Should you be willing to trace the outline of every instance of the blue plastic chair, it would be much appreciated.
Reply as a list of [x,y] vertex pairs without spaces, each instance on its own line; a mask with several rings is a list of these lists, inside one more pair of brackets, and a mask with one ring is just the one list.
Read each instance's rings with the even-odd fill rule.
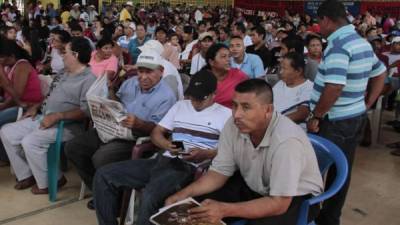
[[62,147],[62,143],[64,127],[65,123],[64,121],[60,121],[58,124],[55,143],[51,144],[50,144],[47,155],[48,173],[48,183],[49,199],[51,202],[55,202],[57,197],[58,185],[58,174],[60,166],[60,158]]
[[[337,174],[336,178],[331,186],[325,192],[320,195],[304,201],[301,206],[297,223],[297,225],[315,225],[314,221],[308,224],[308,212],[311,205],[318,204],[331,197],[339,191],[344,184],[346,180],[348,173],[348,167],[347,160],[341,149],[334,144],[330,141],[326,139],[316,135],[308,134],[308,138],[309,137],[314,149],[317,158],[320,171],[322,175],[326,174],[329,168],[334,164],[335,164],[337,170]],[[231,225],[244,225],[248,222],[245,220],[241,220],[230,224]]]
[[314,221],[308,224],[308,212],[311,205],[318,204],[328,199],[337,193],[341,189],[345,182],[347,178],[348,174],[348,165],[347,160],[341,149],[330,141],[324,138],[312,134],[308,134],[308,135],[313,146],[316,154],[320,170],[322,175],[325,175],[330,167],[334,164],[337,170],[336,177],[334,181],[331,186],[320,195],[304,201],[301,206],[297,223],[297,225],[315,225]]

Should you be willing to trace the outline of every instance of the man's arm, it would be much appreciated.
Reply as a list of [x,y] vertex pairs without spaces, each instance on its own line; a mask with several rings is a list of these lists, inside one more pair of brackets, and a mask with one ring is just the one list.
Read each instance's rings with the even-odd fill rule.
[[140,136],[146,136],[150,135],[152,131],[156,125],[155,123],[149,121],[145,121],[140,119],[134,115],[128,115],[126,119],[122,121],[122,125],[125,127],[132,129],[132,133],[137,135]]
[[385,72],[381,74],[380,75],[369,79],[369,83],[367,92],[366,101],[366,106],[368,110],[371,107],[381,94],[384,86],[385,76],[386,78],[386,72]]
[[293,121],[298,123],[299,122],[304,122],[306,119],[309,113],[309,108],[307,106],[301,105],[299,106],[298,106],[296,111],[286,116],[291,119]]
[[320,98],[314,110],[314,115],[319,118],[321,118],[327,113],[337,100],[340,96],[344,87],[344,85],[338,84],[326,83]]
[[87,117],[86,116],[85,112],[80,109],[76,109],[74,110],[63,112],[51,113],[43,117],[43,119],[41,122],[40,128],[42,129],[46,129],[51,127],[58,122],[62,120],[69,120],[80,121]]
[[194,197],[210,193],[220,188],[225,184],[229,177],[219,173],[212,170],[209,170],[208,172],[196,181],[191,184],[182,190],[173,195],[168,198],[165,202],[166,206],[189,197]]

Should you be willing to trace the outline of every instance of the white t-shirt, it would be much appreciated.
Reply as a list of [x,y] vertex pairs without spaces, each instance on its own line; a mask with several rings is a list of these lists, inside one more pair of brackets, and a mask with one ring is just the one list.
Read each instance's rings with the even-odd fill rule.
[[[213,150],[217,148],[219,136],[226,122],[232,114],[230,109],[217,103],[215,103],[211,106],[199,112],[194,109],[190,100],[183,100],[177,102],[168,112],[159,123],[159,125],[171,131],[172,131],[172,141],[182,141],[185,149],[187,151],[192,148],[197,148]],[[167,150],[163,155],[167,157],[174,157]],[[196,166],[199,164],[189,163]]]
[[[273,98],[275,110],[279,112],[284,115],[290,114],[296,110],[298,106],[304,105],[308,106],[313,88],[313,82],[307,80],[302,84],[295,87],[289,87],[281,80],[277,82],[273,88]],[[301,126],[305,129],[305,123],[302,123]]]
[[193,57],[191,63],[190,75],[192,75],[199,71],[206,65],[206,61],[205,60],[200,53],[198,53],[194,56]]
[[64,69],[64,62],[62,57],[58,50],[53,48],[51,51],[51,60],[50,64],[52,71],[52,72],[57,74]]
[[253,45],[252,41],[249,35],[245,35],[244,40],[243,38],[244,44],[245,47],[252,45]]
[[187,60],[189,58],[190,52],[191,52],[194,45],[197,44],[198,40],[195,40],[193,41],[187,45],[182,53],[181,52],[180,58],[183,60]]
[[181,100],[184,98],[183,90],[183,86],[180,74],[179,73],[175,66],[170,62],[164,59],[162,59],[162,63],[164,68],[163,77],[164,78],[168,76],[172,76],[175,77],[177,84],[177,90],[174,90],[173,91],[178,93],[178,99]]
[[198,23],[203,20],[203,14],[200,10],[196,10],[195,15],[195,19],[197,24]]

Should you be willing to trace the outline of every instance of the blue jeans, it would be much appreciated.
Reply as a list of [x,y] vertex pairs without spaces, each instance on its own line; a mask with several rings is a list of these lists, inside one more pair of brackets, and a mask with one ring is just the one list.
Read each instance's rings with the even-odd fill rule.
[[142,189],[141,200],[141,204],[138,213],[137,224],[144,225],[151,225],[149,218],[162,207],[166,198],[180,190],[190,183],[193,179],[195,171],[194,167],[178,159],[159,156],[154,159],[144,159],[124,161],[104,166],[97,171],[93,183],[93,194],[97,217],[98,221],[100,225],[118,225],[117,218],[119,213],[120,203],[119,198],[124,190]]
[[[8,123],[15,122],[17,118],[18,114],[18,107],[12,107],[0,111],[0,128],[4,125]],[[3,145],[0,139],[0,160],[3,161],[9,161]]]
[[[356,149],[362,136],[362,132],[366,123],[366,114],[358,116],[352,118],[339,121],[330,121],[327,119],[321,120],[319,135],[335,143],[343,152],[347,159],[349,168],[349,173],[345,183],[340,191],[332,197],[324,202],[321,210],[316,222],[317,224],[330,225],[339,225],[340,221],[341,211],[345,202],[347,192],[349,188],[351,177],[352,166],[354,159]],[[332,184],[336,176],[336,168],[334,167],[329,169],[326,182],[326,190]]]

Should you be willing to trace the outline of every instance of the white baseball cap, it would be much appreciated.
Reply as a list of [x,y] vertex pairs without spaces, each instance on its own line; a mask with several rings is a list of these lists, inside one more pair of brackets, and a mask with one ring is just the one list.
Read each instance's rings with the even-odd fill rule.
[[80,7],[80,4],[78,3],[76,3],[72,6],[75,7]]
[[131,1],[128,1],[124,4],[126,5],[134,7],[133,6],[133,2]]
[[155,40],[149,40],[142,46],[138,47],[138,49],[142,52],[153,51],[158,54],[161,55],[164,51],[165,50],[163,46],[159,41]]
[[146,52],[142,52],[138,57],[136,65],[138,68],[142,67],[154,70],[158,68],[163,66],[162,64],[162,60],[160,55],[154,51],[144,51]]

